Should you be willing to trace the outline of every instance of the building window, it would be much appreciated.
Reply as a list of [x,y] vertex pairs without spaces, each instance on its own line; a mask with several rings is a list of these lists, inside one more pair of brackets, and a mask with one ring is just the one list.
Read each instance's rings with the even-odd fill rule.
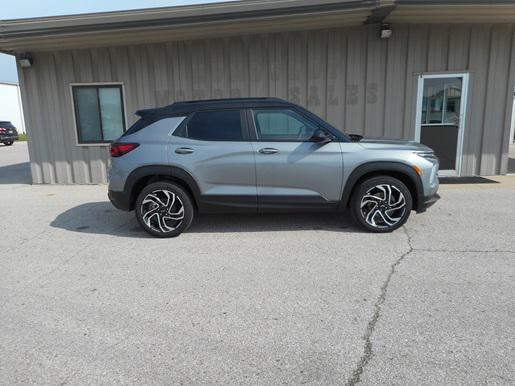
[[104,143],[108,143],[122,135],[126,128],[125,125],[122,88],[122,85],[73,85],[72,90],[78,141],[79,144]]

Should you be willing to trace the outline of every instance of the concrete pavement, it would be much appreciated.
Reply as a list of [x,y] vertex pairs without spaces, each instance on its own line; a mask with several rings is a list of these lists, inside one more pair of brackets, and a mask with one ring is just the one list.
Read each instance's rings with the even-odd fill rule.
[[138,383],[299,384],[513,384],[515,380],[515,201],[515,177],[495,178],[502,183],[471,185],[442,185],[440,201],[425,214],[412,216],[406,227],[392,234],[375,235],[359,232],[347,218],[329,215],[203,216],[196,220],[190,231],[175,239],[153,239],[141,231],[132,213],[117,212],[106,199],[106,186],[29,186],[16,174],[4,173],[27,161],[22,144],[18,144],[0,153],[0,273],[0,383],[103,384]]
[[15,142],[12,146],[6,146],[0,143],[0,184],[31,184],[30,167],[28,155],[27,142]]

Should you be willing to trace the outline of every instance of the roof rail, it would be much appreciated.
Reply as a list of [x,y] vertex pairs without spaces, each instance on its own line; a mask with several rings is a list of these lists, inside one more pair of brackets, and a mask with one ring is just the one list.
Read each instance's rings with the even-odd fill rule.
[[218,108],[225,103],[231,106],[237,106],[238,104],[242,106],[255,105],[278,105],[289,104],[291,103],[280,98],[272,97],[248,97],[246,98],[235,98],[213,99],[186,101],[176,102],[170,105],[154,108],[144,109],[136,111],[136,115],[141,116],[153,116],[164,115],[187,111],[193,111],[199,109],[210,107]]
[[274,97],[242,97],[238,98],[227,98],[209,99],[205,99],[185,101],[181,101],[175,102],[179,104],[183,103],[187,104],[200,103],[225,102],[234,102],[257,101],[279,101],[284,102],[284,100],[280,98]]

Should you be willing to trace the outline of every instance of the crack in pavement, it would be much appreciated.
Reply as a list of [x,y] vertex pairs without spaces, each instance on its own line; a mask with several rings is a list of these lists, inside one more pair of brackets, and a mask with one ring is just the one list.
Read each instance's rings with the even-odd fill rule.
[[396,271],[397,266],[399,266],[406,257],[415,250],[412,246],[411,239],[405,227],[403,225],[403,229],[406,235],[409,248],[407,252],[404,253],[391,265],[389,274],[381,287],[381,291],[379,296],[374,304],[374,312],[371,319],[369,320],[363,339],[365,342],[363,354],[357,364],[357,366],[352,373],[351,377],[347,380],[346,385],[349,386],[353,386],[359,383],[365,368],[368,364],[373,354],[373,349],[371,339],[380,316],[381,308],[386,299],[388,287],[391,280]]
[[373,348],[371,338],[375,330],[376,325],[381,315],[381,309],[386,299],[388,287],[395,273],[397,268],[407,256],[414,252],[442,252],[475,253],[515,253],[515,251],[507,250],[455,250],[414,248],[412,244],[412,240],[405,226],[402,227],[407,238],[409,249],[398,258],[390,267],[390,271],[386,279],[380,289],[380,294],[375,303],[374,304],[374,312],[371,319],[369,320],[363,339],[365,341],[363,354],[358,362],[356,367],[345,384],[348,386],[353,386],[359,383],[365,368],[368,364],[373,355]]

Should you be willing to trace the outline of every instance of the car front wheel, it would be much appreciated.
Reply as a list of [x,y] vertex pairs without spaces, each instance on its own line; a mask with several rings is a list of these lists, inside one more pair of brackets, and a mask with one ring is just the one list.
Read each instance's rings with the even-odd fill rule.
[[148,185],[141,191],[136,201],[135,208],[136,217],[143,229],[154,236],[163,238],[170,237],[176,237],[191,226],[194,215],[194,209],[192,200],[188,193],[180,186],[170,182],[157,182]]
[[412,208],[412,198],[409,190],[404,183],[395,178],[387,176],[378,176],[366,180],[360,184],[354,192],[350,204],[351,213],[355,221],[363,228],[369,231],[380,233],[390,232],[400,227],[406,222],[410,215]]

